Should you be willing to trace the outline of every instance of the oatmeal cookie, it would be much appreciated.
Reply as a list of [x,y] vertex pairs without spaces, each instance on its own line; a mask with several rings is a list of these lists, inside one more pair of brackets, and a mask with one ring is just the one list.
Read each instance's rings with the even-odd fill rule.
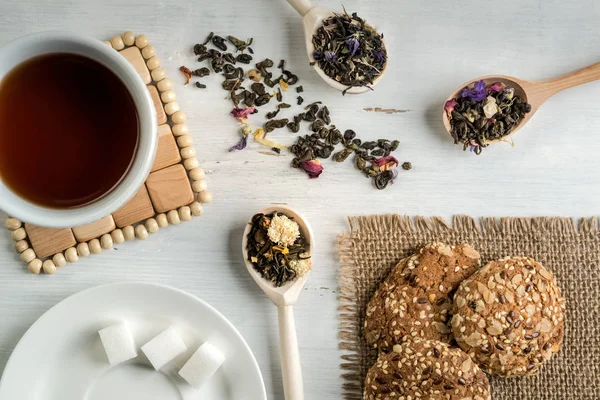
[[486,372],[505,377],[535,374],[540,367],[561,349],[564,335],[564,323],[565,301],[551,272],[531,258],[513,257],[487,263],[485,267],[460,284],[454,298],[452,329],[456,341]]
[[378,360],[370,369],[365,380],[364,400],[404,400],[408,399],[485,400],[491,399],[489,382],[487,377],[468,355],[458,348],[450,346],[438,341],[417,339],[393,346],[393,351],[389,353],[380,353]]
[[372,346],[385,352],[390,350],[393,345],[409,338],[421,338],[438,340],[448,342],[451,337],[451,330],[447,323],[452,306],[451,295],[461,281],[474,273],[480,267],[480,255],[469,245],[450,246],[440,243],[432,243],[424,246],[413,255],[401,261],[379,287],[367,306],[363,330],[366,341]]

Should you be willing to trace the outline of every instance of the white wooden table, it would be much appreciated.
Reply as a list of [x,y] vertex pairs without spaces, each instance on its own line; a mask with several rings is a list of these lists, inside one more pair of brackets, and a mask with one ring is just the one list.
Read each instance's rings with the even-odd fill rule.
[[[82,260],[50,277],[29,275],[12,250],[13,243],[3,231],[0,236],[0,373],[23,332],[44,312],[64,298],[83,289],[108,282],[136,281],[168,284],[190,292],[209,302],[233,322],[251,346],[261,367],[270,399],[283,399],[277,344],[276,312],[245,271],[239,251],[244,223],[256,210],[272,202],[285,202],[301,210],[312,223],[317,240],[314,270],[296,309],[296,314],[307,399],[336,399],[341,397],[340,358],[337,339],[338,271],[335,236],[347,229],[347,215],[397,212],[414,215],[533,216],[541,215],[590,216],[597,212],[600,195],[598,156],[600,149],[600,84],[593,83],[561,93],[544,105],[529,125],[515,136],[516,147],[501,144],[485,150],[481,156],[462,152],[443,131],[440,117],[443,100],[458,84],[480,75],[498,73],[534,80],[552,77],[600,60],[600,3],[593,0],[467,1],[345,0],[348,11],[356,11],[383,31],[392,56],[386,77],[374,93],[345,98],[320,82],[318,76],[307,64],[301,21],[284,0],[233,0],[226,2],[182,1],[0,0],[0,40],[2,44],[29,32],[63,29],[77,31],[105,39],[129,29],[149,35],[171,78],[180,82],[179,65],[196,66],[190,48],[213,30],[220,34],[254,38],[257,58],[286,59],[303,83],[306,101],[322,100],[329,106],[334,123],[341,129],[353,128],[363,139],[391,138],[402,141],[397,158],[414,163],[412,172],[401,171],[397,184],[384,191],[378,191],[348,162],[342,165],[327,160],[322,177],[314,181],[289,166],[291,158],[288,154],[279,158],[258,153],[263,149],[254,143],[242,152],[229,154],[226,150],[238,140],[236,122],[228,114],[231,108],[217,78],[208,80],[210,88],[204,91],[179,85],[175,88],[179,103],[189,116],[189,126],[214,199],[200,219],[163,230],[145,241],[118,245],[118,249]],[[362,111],[367,107],[393,108],[407,111],[389,115]],[[284,129],[272,136],[283,142],[292,142],[293,136]],[[339,1],[323,0],[318,5],[340,9]]]

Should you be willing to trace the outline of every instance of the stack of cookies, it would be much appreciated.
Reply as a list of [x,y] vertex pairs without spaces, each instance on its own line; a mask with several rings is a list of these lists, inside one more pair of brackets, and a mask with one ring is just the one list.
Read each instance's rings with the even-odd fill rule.
[[564,332],[564,318],[565,302],[552,274],[541,265],[530,258],[514,257],[491,262],[482,268],[480,254],[468,244],[450,246],[440,243],[433,243],[424,246],[411,256],[400,261],[380,286],[367,306],[364,328],[364,336],[368,344],[379,350],[379,358],[369,371],[365,383],[364,399],[416,400],[421,399],[457,399],[486,400],[491,398],[489,382],[485,373],[507,377],[533,374],[561,348]]

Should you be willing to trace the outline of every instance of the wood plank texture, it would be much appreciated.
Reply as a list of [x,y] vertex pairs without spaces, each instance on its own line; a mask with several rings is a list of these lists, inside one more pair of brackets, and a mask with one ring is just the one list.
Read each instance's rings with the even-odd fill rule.
[[176,142],[169,125],[163,124],[158,127],[158,146],[155,160],[151,172],[173,165],[181,161],[181,156]]
[[157,212],[166,212],[188,204],[194,201],[194,195],[188,178],[185,169],[180,163],[167,168],[151,173],[146,181],[146,185],[151,200],[154,207]]
[[147,189],[144,184],[133,197],[126,204],[114,213],[112,215],[117,226],[122,227],[142,221],[153,216],[155,212],[149,197]]
[[25,224],[25,228],[30,242],[38,257],[47,257],[55,254],[75,245],[76,241],[74,236],[72,230],[67,228],[63,229],[46,228],[30,224]]
[[144,59],[140,51],[137,47],[133,46],[119,52],[124,56],[134,67],[140,75],[142,79],[145,84],[148,84],[152,81],[151,76]]
[[162,102],[160,98],[160,95],[156,87],[152,85],[148,85],[148,89],[151,95],[156,112],[157,116],[157,122],[159,125],[167,123],[167,116],[164,109]]
[[86,242],[94,238],[97,238],[106,233],[108,233],[115,229],[115,223],[113,217],[109,215],[97,221],[81,226],[72,228],[73,233],[78,242]]

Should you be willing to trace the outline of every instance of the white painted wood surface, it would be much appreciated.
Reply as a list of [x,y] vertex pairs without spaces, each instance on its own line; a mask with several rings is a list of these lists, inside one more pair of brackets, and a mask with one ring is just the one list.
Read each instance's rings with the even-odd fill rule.
[[[0,372],[22,334],[42,313],[67,296],[94,285],[121,280],[163,283],[184,289],[211,303],[237,326],[254,351],[263,372],[270,399],[283,399],[277,347],[277,312],[248,275],[240,259],[239,248],[244,223],[251,214],[271,202],[285,202],[299,209],[311,222],[318,242],[314,270],[295,310],[307,399],[336,399],[341,397],[340,358],[337,342],[338,269],[335,255],[337,234],[347,230],[346,215],[394,212],[448,217],[461,212],[477,216],[596,215],[600,196],[600,130],[599,83],[592,83],[560,93],[545,104],[528,125],[515,136],[516,147],[500,144],[478,156],[461,151],[444,132],[440,116],[443,100],[459,83],[484,74],[507,74],[533,81],[553,77],[600,60],[600,3],[593,0],[467,1],[345,0],[347,10],[356,10],[384,32],[392,57],[385,78],[374,93],[342,98],[340,93],[323,84],[314,70],[307,65],[302,23],[295,11],[283,0],[232,0],[227,2],[181,1],[0,0],[0,43],[4,43],[26,33],[52,29],[75,30],[104,39],[128,29],[148,34],[171,78],[182,83],[177,68],[182,64],[195,67],[190,48],[211,30],[240,37],[254,36],[256,57],[285,58],[301,79],[307,101],[322,100],[329,106],[334,123],[342,129],[354,128],[364,140],[384,136],[401,140],[398,159],[414,163],[412,172],[401,171],[397,184],[380,193],[348,163],[339,165],[327,160],[323,176],[315,181],[289,167],[291,156],[274,157],[261,154],[256,143],[239,153],[228,154],[225,150],[237,141],[236,123],[228,114],[230,107],[216,77],[208,80],[210,88],[204,91],[179,85],[175,89],[180,104],[187,113],[199,156],[215,201],[206,207],[204,215],[180,226],[167,228],[143,242],[120,244],[117,250],[93,256],[66,267],[53,276],[30,276],[14,254],[8,234],[0,233]],[[362,111],[366,107],[396,108],[410,111],[390,115]],[[284,130],[274,133],[272,138],[291,143],[293,136]],[[314,4],[339,10],[339,1],[323,0]]]

